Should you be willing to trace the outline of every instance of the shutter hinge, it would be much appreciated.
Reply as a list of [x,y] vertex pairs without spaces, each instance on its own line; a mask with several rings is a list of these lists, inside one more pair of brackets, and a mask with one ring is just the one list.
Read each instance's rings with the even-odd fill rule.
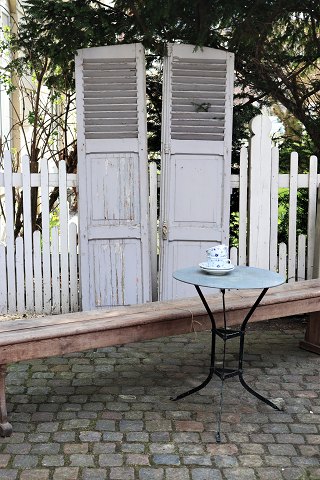
[[167,222],[163,222],[162,227],[162,238],[163,240],[167,240],[168,238],[168,227]]

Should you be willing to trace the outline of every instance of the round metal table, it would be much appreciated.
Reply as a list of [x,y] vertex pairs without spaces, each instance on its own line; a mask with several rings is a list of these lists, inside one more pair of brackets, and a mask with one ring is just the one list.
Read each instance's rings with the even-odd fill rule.
[[[191,267],[178,270],[173,273],[173,277],[177,280],[186,283],[194,285],[207,312],[212,324],[211,335],[211,357],[209,373],[207,377],[200,385],[185,392],[172,399],[173,401],[179,400],[200,390],[206,386],[215,374],[221,379],[220,404],[216,437],[217,442],[221,442],[220,430],[223,399],[223,384],[225,379],[238,376],[240,382],[247,391],[273,408],[277,410],[282,410],[278,405],[260,394],[250,387],[245,381],[243,377],[243,366],[244,344],[245,331],[247,323],[269,288],[283,284],[285,280],[282,276],[277,273],[268,270],[251,267],[237,266],[230,272],[224,275],[214,275],[201,270],[200,267]],[[227,327],[225,297],[225,291],[231,289],[258,289],[262,290],[242,322],[239,330],[234,330]],[[200,287],[207,287],[220,289],[222,295],[224,328],[217,328],[213,314]],[[226,348],[226,344],[229,339],[240,337],[238,359],[238,369],[225,368]],[[215,367],[215,358],[216,338],[218,335],[223,341],[223,355],[222,368]]]

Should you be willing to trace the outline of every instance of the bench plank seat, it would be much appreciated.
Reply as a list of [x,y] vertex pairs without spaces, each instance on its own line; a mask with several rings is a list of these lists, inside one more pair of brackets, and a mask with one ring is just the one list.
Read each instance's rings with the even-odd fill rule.
[[[5,368],[7,364],[18,361],[59,355],[91,349],[123,344],[167,336],[182,334],[211,329],[211,324],[204,307],[198,296],[192,298],[150,303],[117,308],[52,316],[14,320],[0,322],[0,434],[5,437],[11,434],[12,428],[7,419],[5,396]],[[320,311],[320,280],[309,280],[296,283],[283,285],[270,289],[252,316],[251,322],[275,318]],[[229,327],[240,324],[260,293],[258,290],[234,290],[226,292],[227,322]],[[217,326],[222,326],[223,314],[221,296],[214,294],[206,297],[216,320]]]

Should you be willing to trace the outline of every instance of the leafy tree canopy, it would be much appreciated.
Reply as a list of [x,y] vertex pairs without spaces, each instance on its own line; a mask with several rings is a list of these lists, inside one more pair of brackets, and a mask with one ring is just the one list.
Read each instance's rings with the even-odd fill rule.
[[18,42],[27,59],[40,63],[49,58],[50,65],[46,80],[48,86],[58,88],[73,87],[73,60],[76,50],[84,47],[141,41],[151,53],[162,55],[164,43],[170,41],[227,49],[235,53],[239,100],[236,106],[237,115],[249,106],[277,102],[300,121],[311,140],[316,153],[320,154],[320,8],[318,0],[201,0],[116,0],[112,1],[86,0],[27,0],[25,4],[25,15],[19,30]]

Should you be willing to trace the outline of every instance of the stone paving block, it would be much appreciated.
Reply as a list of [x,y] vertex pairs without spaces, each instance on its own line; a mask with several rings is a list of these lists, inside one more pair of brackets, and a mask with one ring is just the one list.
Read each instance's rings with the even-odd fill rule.
[[181,467],[179,468],[166,468],[165,471],[165,476],[166,480],[190,480],[190,473],[188,468]]
[[7,454],[0,454],[0,469],[6,467],[8,464],[11,458],[11,455]]
[[213,464],[209,455],[188,455],[183,457],[183,463],[186,465],[193,465],[206,466],[210,466]]
[[284,478],[282,474],[285,469],[279,469],[272,467],[258,467],[256,470],[259,480],[283,480]]
[[174,453],[176,448],[174,444],[172,443],[150,443],[149,445],[149,449],[150,453],[154,454],[156,453],[163,454],[170,453]]
[[131,465],[148,465],[150,464],[149,460],[149,456],[144,454],[128,454],[126,458],[126,464]]
[[278,443],[295,444],[304,444],[305,442],[304,438],[302,435],[298,434],[290,433],[292,434],[278,434],[276,435],[276,439]]
[[75,454],[87,454],[89,449],[88,444],[86,443],[67,443],[63,445],[63,450],[64,454],[68,455]]
[[50,471],[49,469],[31,469],[21,472],[20,479],[21,480],[47,480],[49,479]]
[[177,444],[177,448],[180,454],[185,455],[194,455],[192,454],[199,455],[204,455],[207,453],[205,449],[205,446],[201,444],[187,443],[185,444]]
[[237,456],[225,455],[213,455],[215,456],[211,456],[212,464],[216,467],[220,469],[228,467],[237,467],[239,464]]
[[253,469],[249,468],[242,467],[238,467],[236,468],[224,469],[223,472],[227,480],[256,480],[256,476]]
[[42,459],[42,465],[46,467],[59,467],[64,465],[64,459],[63,455],[45,455]]
[[191,470],[191,479],[194,480],[222,480],[222,476],[219,470],[215,469],[203,468],[195,468]]
[[53,472],[53,480],[79,480],[79,468],[75,467],[63,467],[61,468],[56,468]]
[[4,451],[5,453],[16,454],[24,455],[29,453],[31,449],[31,445],[28,443],[21,443],[19,444],[10,444],[5,447]]
[[94,459],[92,455],[88,454],[74,454],[70,455],[70,462],[71,466],[78,467],[93,467],[94,465]]
[[124,459],[123,455],[119,454],[102,454],[98,456],[100,457],[98,462],[101,467],[120,466],[122,466],[124,462]]
[[119,447],[122,453],[132,453],[141,454],[146,452],[147,446],[146,444],[138,443],[121,443],[120,447]]
[[158,469],[152,468],[141,468],[139,471],[139,480],[163,480],[164,478],[164,470],[161,468],[156,468]]
[[170,454],[154,454],[152,458],[153,462],[157,465],[180,465],[180,459],[178,455]]
[[110,470],[110,480],[125,480],[123,479],[130,480],[134,480],[134,469],[130,467],[112,467]]
[[30,453],[33,454],[43,455],[46,454],[58,454],[60,450],[60,444],[58,443],[51,442],[49,443],[37,443],[32,446]]
[[0,469],[0,476],[1,480],[17,480],[18,476],[18,470],[14,469]]
[[201,432],[204,430],[204,426],[202,422],[198,422],[189,420],[184,420],[186,421],[175,421],[175,423],[176,431],[191,432]]
[[266,465],[272,466],[285,467],[287,466],[292,465],[291,459],[287,457],[282,455],[265,455],[264,460]]
[[37,466],[39,461],[38,457],[34,455],[16,455],[13,457],[12,466],[15,468],[33,468]]
[[81,480],[106,480],[107,478],[107,473],[106,469],[85,468],[82,472]]
[[297,455],[297,451],[295,447],[293,445],[289,444],[270,444],[272,445],[267,445],[268,450],[271,455],[282,455],[293,456]]

